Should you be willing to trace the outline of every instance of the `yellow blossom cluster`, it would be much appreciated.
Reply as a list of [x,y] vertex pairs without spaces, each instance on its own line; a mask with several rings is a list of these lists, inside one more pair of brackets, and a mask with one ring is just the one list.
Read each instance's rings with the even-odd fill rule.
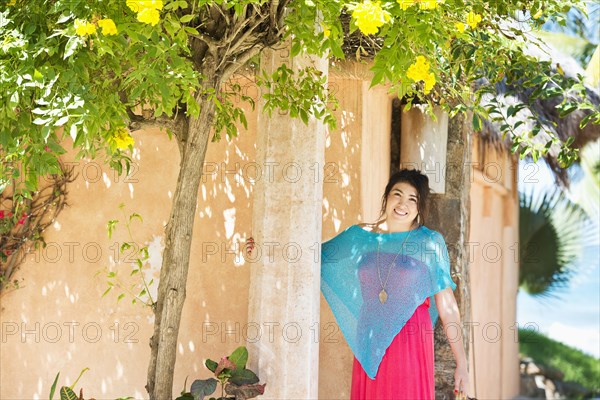
[[102,32],[103,34],[108,36],[112,35],[116,35],[118,32],[115,24],[113,20],[108,18],[106,19],[102,19],[97,22],[99,27],[102,28]]
[[440,3],[442,3],[446,0],[397,0],[402,10],[406,10],[412,6],[418,4],[420,9],[425,10],[429,10],[436,9]]
[[[96,26],[94,23],[82,20],[76,20],[74,24],[76,34],[80,36],[92,35],[96,33]],[[102,28],[102,33],[107,36],[112,35],[116,35],[118,32],[115,24],[112,19],[107,18],[105,19],[100,19],[97,23],[100,28]]]
[[430,70],[430,63],[426,60],[424,56],[417,56],[415,63],[411,64],[407,71],[407,77],[411,79],[416,82],[420,81],[424,81],[424,93],[428,94],[436,83],[436,79],[434,74]]
[[96,33],[96,27],[93,23],[82,20],[77,20],[74,22],[75,30],[76,34],[80,36],[92,35],[92,34]]
[[163,8],[163,0],[127,0],[126,3],[129,8],[133,11],[137,13],[137,17],[138,21],[154,26],[159,23],[160,17],[159,11]]
[[365,1],[357,5],[352,12],[352,16],[354,19],[357,26],[362,33],[366,35],[377,33],[379,28],[391,19],[389,12],[383,10],[379,1],[372,2],[369,0],[365,0]]
[[466,19],[466,24],[462,22],[458,22],[454,24],[459,33],[463,33],[466,29],[468,24],[472,29],[475,29],[482,20],[482,16],[479,14],[477,14],[472,11],[470,11]]
[[117,148],[122,149],[127,149],[130,145],[133,146],[135,142],[131,135],[130,135],[128,130],[124,127],[118,127],[113,133],[109,140],[112,145]]
[[474,30],[477,26],[482,20],[482,16],[479,14],[477,14],[472,11],[471,10],[467,16],[467,24]]

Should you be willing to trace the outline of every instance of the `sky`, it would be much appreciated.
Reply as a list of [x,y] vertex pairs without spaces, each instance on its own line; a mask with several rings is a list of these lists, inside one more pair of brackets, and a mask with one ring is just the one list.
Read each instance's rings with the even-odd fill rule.
[[[600,263],[599,228],[597,223],[593,228],[596,232],[595,238],[582,248],[582,255],[574,267],[577,271],[568,288],[555,293],[554,297],[533,297],[520,290],[517,299],[517,319],[519,326],[535,329],[551,338],[579,349],[596,357],[600,357]],[[553,186],[553,176],[542,160],[536,166],[537,183],[529,183],[519,182],[519,190],[526,192],[532,190],[541,191]],[[531,165],[521,162],[520,176],[524,176],[524,171],[531,171]]]

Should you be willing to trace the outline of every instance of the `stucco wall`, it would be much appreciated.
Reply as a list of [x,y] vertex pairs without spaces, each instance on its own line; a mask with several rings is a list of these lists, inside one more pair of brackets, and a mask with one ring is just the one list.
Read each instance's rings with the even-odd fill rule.
[[[72,384],[82,368],[90,367],[78,384],[88,398],[106,399],[121,396],[146,397],[145,384],[153,317],[149,309],[131,303],[129,294],[117,304],[116,297],[123,291],[114,290],[102,299],[108,270],[118,271],[124,282],[136,282],[129,275],[130,250],[121,255],[117,248],[129,238],[121,225],[109,240],[105,224],[112,219],[124,220],[118,205],[124,203],[126,215],[134,211],[143,217],[143,223],[132,221],[134,240],[150,247],[150,260],[145,266],[147,276],[157,279],[164,233],[177,174],[178,154],[175,142],[158,130],[135,132],[134,168],[131,177],[118,177],[99,161],[76,161],[75,170],[79,175],[69,190],[69,205],[45,234],[49,246],[28,256],[19,273],[24,286],[0,297],[2,332],[0,352],[0,399],[46,398],[56,372],[61,371],[60,383]],[[283,166],[268,167],[254,164],[256,113],[247,108],[248,131],[241,129],[239,137],[209,144],[196,215],[186,301],[183,313],[173,391],[179,392],[186,381],[210,376],[204,366],[205,358],[218,359],[259,334],[273,336],[273,340],[288,340],[284,325],[258,327],[247,325],[248,286],[251,265],[240,256],[241,246],[252,233],[252,198],[254,181],[266,178],[266,168],[277,174],[293,174]],[[389,175],[389,139],[391,100],[383,89],[368,90],[368,81],[342,74],[332,74],[331,83],[341,104],[337,111],[338,129],[326,135],[325,164],[306,172],[323,182],[323,240],[329,239],[345,227],[364,220],[371,221],[378,215],[381,193]],[[472,281],[474,321],[508,324],[514,320],[515,267],[506,259],[493,265],[476,259]],[[318,335],[320,346],[319,399],[348,398],[353,357],[327,305],[321,295],[321,324],[308,334]],[[472,241],[500,241],[512,244],[515,211],[513,194],[500,196],[479,184],[472,185]],[[505,387],[508,395],[518,386],[518,371],[512,367],[515,344],[507,340],[488,345],[475,337],[479,397],[502,395],[491,388]],[[480,379],[497,375],[502,370],[502,384]],[[257,93],[253,83],[242,81],[247,94]],[[514,176],[505,180],[502,187],[514,187]],[[502,289],[506,294],[490,296],[493,291]],[[502,334],[515,333],[503,327]]]
[[[50,386],[57,372],[61,372],[59,384],[72,383],[84,367],[91,368],[78,383],[87,398],[106,399],[123,396],[148,397],[144,388],[150,351],[149,342],[153,325],[153,315],[147,307],[132,304],[129,294],[117,304],[117,297],[123,290],[114,290],[103,298],[102,294],[107,287],[106,269],[118,271],[124,282],[137,282],[129,276],[131,269],[126,263],[133,260],[131,249],[119,254],[119,246],[128,239],[119,204],[124,203],[126,215],[135,212],[142,216],[143,223],[133,219],[132,232],[136,242],[149,246],[150,260],[145,266],[149,279],[156,279],[150,291],[156,291],[164,233],[177,174],[179,156],[175,141],[170,141],[165,133],[155,130],[136,132],[133,171],[129,177],[118,177],[99,161],[73,161],[77,179],[69,188],[69,204],[46,234],[47,247],[28,256],[17,277],[23,279],[21,289],[5,293],[1,298],[2,341],[0,355],[0,399],[47,398]],[[224,140],[210,145],[206,156],[205,175],[201,184],[195,223],[186,300],[183,312],[174,382],[174,393],[180,393],[187,376],[189,385],[193,379],[209,376],[203,362],[207,358],[218,359],[244,343],[245,337],[256,334],[246,330],[249,266],[241,256],[236,258],[235,245],[251,234],[251,180],[260,178],[257,166],[252,163],[254,151],[253,133],[256,117],[248,110],[249,130],[230,142]],[[111,219],[121,220],[112,238],[108,240],[106,224]],[[73,162],[72,154],[64,158]]]
[[472,375],[475,379],[478,399],[510,399],[517,395],[519,390],[518,353],[518,343],[516,319],[516,299],[518,283],[518,221],[517,160],[505,152],[500,153],[490,147],[484,148],[479,140],[475,137],[472,155],[471,222],[469,245],[471,266],[470,271],[470,285],[472,304],[473,337],[470,351]]

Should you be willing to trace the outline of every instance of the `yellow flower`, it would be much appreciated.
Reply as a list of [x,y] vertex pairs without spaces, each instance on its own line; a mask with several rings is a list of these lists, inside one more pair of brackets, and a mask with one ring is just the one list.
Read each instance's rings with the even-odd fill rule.
[[417,56],[415,63],[411,64],[407,71],[407,77],[411,79],[416,82],[420,81],[424,81],[424,93],[428,94],[436,83],[436,79],[434,74],[428,70],[431,68],[429,63],[424,56]]
[[427,94],[429,93],[435,84],[436,82],[435,76],[433,73],[429,73],[425,79],[423,80],[424,82],[424,93]]
[[397,1],[400,6],[402,10],[406,10],[413,5],[414,5],[417,0],[397,0]]
[[466,30],[466,26],[465,24],[461,22],[456,22],[455,25],[456,29],[461,33],[462,33]]
[[126,4],[131,10],[135,12],[139,12],[145,9],[149,9],[160,10],[163,8],[163,4],[162,0],[126,0]]
[[390,16],[389,12],[383,10],[379,1],[373,2],[366,0],[362,3],[358,4],[352,12],[352,16],[354,19],[357,26],[363,34],[367,35],[376,33],[380,27],[390,20]]
[[416,0],[417,4],[418,2],[419,4],[420,9],[425,10],[429,10],[437,8],[438,5],[437,0]]
[[474,30],[482,19],[482,17],[480,14],[476,14],[472,11],[468,13],[467,20],[467,24]]
[[16,5],[16,0],[10,0],[7,4],[7,6],[12,6]]
[[539,19],[542,15],[543,12],[542,9],[538,10],[532,17],[534,19]]
[[142,22],[155,26],[160,21],[160,15],[158,11],[163,8],[163,0],[127,0],[126,3],[127,5],[132,11],[137,12],[137,19]]
[[80,36],[84,36],[94,34],[96,31],[96,26],[92,23],[86,21],[80,20],[76,20],[74,24],[75,28],[76,34]]
[[136,12],[140,10],[141,8],[139,4],[139,1],[135,0],[127,0],[126,3],[126,4],[132,11]]
[[126,149],[130,146],[132,146],[135,144],[134,140],[125,127],[118,127],[110,139],[111,144],[120,149]]
[[143,8],[149,8],[158,10],[162,10],[163,6],[163,1],[161,0],[140,0],[140,5],[141,3]]
[[141,22],[149,24],[153,26],[154,26],[158,23],[160,19],[160,15],[158,11],[156,9],[146,8],[138,12],[137,17],[137,19]]
[[104,19],[98,20],[98,26],[102,29],[102,33],[107,36],[112,35],[116,35],[118,32],[115,24],[113,20],[108,18]]
[[323,30],[324,37],[327,38],[330,36],[331,31],[325,24],[321,24],[321,26]]

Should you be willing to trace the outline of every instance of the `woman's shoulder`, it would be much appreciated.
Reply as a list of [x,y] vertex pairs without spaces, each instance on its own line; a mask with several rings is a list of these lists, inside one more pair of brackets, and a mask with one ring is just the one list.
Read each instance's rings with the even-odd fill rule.
[[436,230],[429,228],[424,225],[420,227],[424,235],[434,241],[445,241],[443,234]]

